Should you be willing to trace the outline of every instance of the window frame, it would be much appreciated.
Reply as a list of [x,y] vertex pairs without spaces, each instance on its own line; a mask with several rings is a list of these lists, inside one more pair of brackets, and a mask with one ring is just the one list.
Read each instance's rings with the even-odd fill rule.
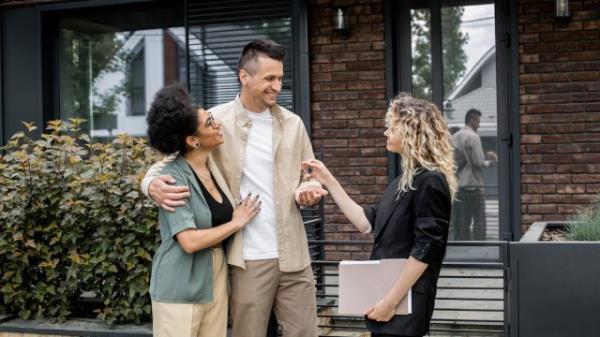
[[[145,70],[146,59],[145,54],[145,39],[141,40],[130,53],[136,56],[133,56],[130,61],[127,65],[127,72],[131,77],[132,83],[130,95],[127,99],[126,108],[127,106],[126,116],[130,117],[134,117],[145,116],[146,114],[145,108],[146,104],[145,81],[146,77]],[[142,73],[144,85],[142,85],[143,105],[144,109],[140,112],[133,109],[134,100],[133,95],[134,95],[133,90],[134,89],[133,82],[133,72],[135,69],[134,64],[136,60],[140,55],[143,57],[142,66]]]

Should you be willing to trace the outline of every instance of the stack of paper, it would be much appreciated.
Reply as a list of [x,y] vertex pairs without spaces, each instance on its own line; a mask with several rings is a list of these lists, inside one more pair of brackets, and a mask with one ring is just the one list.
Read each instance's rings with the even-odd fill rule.
[[[345,315],[364,315],[365,310],[373,306],[386,295],[398,278],[407,259],[384,259],[382,260],[358,261],[341,261],[339,265],[339,302],[338,313]],[[412,291],[410,290],[398,306],[396,310],[396,315],[406,315],[412,313]]]

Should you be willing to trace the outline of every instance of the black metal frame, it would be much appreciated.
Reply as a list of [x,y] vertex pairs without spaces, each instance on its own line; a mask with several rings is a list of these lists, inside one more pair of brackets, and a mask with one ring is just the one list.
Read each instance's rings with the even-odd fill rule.
[[60,118],[60,87],[58,78],[60,70],[59,58],[60,48],[59,44],[58,23],[61,17],[68,13],[90,10],[97,8],[115,8],[115,14],[121,6],[134,6],[146,4],[165,4],[165,1],[149,0],[123,0],[116,2],[113,0],[90,0],[82,2],[78,1],[74,2],[66,2],[51,4],[39,4],[36,9],[40,16],[41,30],[42,91],[43,121],[45,123],[52,119]]
[[[498,149],[500,160],[498,166],[499,227],[501,240],[511,240],[520,238],[520,189],[519,114],[518,67],[516,0],[503,1],[485,0],[423,0],[401,1],[385,0],[385,44],[392,47],[386,49],[386,96],[389,101],[399,91],[412,92],[411,47],[406,47],[411,45],[410,8],[429,8],[431,12],[431,41],[433,102],[441,108],[443,101],[442,57],[441,40],[441,20],[440,15],[442,5],[455,5],[495,4],[496,33],[496,53],[498,132],[499,144]],[[399,173],[398,155],[389,153],[388,158],[388,175],[390,180],[396,177]]]
[[[509,292],[510,272],[508,265],[510,260],[509,247],[509,242],[505,241],[457,241],[448,243],[449,247],[455,246],[496,247],[500,252],[500,260],[492,262],[462,262],[444,261],[442,269],[467,268],[494,270],[501,270],[503,282],[503,311],[503,321],[487,320],[479,320],[474,323],[494,324],[503,328],[496,330],[483,330],[479,333],[492,332],[508,336],[510,312],[510,296]],[[337,271],[324,271],[317,281],[318,292],[316,297],[324,300],[318,302],[318,308],[320,320],[319,328],[333,328],[358,331],[366,331],[365,325],[361,323],[363,318],[332,313],[322,314],[322,310],[337,307],[337,295],[331,295],[325,294],[325,288],[338,288],[338,283],[327,284],[327,276],[332,277],[338,276]],[[345,245],[370,246],[373,242],[366,240],[309,240],[309,245]],[[432,325],[437,325],[431,329],[436,332],[454,333],[461,332],[460,328],[450,324],[445,328],[441,325],[442,321],[432,320]],[[326,267],[333,268],[338,266],[339,261],[331,260],[313,260],[313,270],[322,270]],[[478,311],[497,312],[500,310],[486,309],[452,308],[435,310],[454,311]],[[439,278],[492,279],[498,279],[493,276],[443,276]],[[499,290],[502,288],[460,287],[450,287],[438,286],[438,289],[488,289]],[[437,299],[467,300],[474,301],[487,301],[491,299],[461,298],[443,298],[438,296]],[[357,324],[335,324],[335,320],[353,320]],[[328,319],[332,321],[328,324],[324,322]],[[478,331],[468,330],[473,334]],[[466,320],[465,323],[474,322]]]
[[3,90],[4,86],[3,84],[4,80],[3,73],[4,64],[3,59],[3,52],[4,48],[3,44],[4,38],[3,40],[4,32],[4,21],[3,12],[4,11],[0,10],[0,146],[4,145],[7,140],[4,139],[4,130],[5,126],[4,115],[4,109]]
[[308,134],[311,135],[310,93],[310,75],[308,25],[308,5],[306,0],[292,0],[292,38],[293,42],[292,51],[292,59],[294,79],[293,85],[294,89],[293,93],[294,97],[294,112],[301,117],[304,123]]

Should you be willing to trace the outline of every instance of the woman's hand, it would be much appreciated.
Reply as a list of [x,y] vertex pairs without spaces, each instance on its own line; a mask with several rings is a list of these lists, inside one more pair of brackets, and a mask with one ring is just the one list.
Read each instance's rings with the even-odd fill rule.
[[366,310],[365,314],[369,319],[374,320],[378,322],[387,322],[392,319],[395,313],[396,309],[396,305],[389,300],[385,297],[372,307]]
[[322,184],[326,186],[334,179],[333,175],[331,173],[324,164],[320,161],[315,159],[310,160],[302,162],[302,169],[305,173],[304,177],[307,179],[314,178]]
[[259,200],[259,196],[252,197],[250,193],[249,195],[240,202],[236,207],[233,212],[232,221],[237,224],[239,230],[245,226],[260,212],[261,208],[262,201]]

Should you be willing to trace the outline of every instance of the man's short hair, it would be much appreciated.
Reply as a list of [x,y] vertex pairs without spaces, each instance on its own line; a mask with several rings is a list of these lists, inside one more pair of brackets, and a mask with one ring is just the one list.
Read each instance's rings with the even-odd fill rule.
[[255,72],[251,64],[256,62],[258,58],[261,54],[275,60],[283,62],[285,55],[285,47],[269,39],[257,39],[248,43],[243,49],[238,62],[238,72],[243,69],[252,74]]
[[482,115],[482,113],[478,110],[473,108],[469,110],[468,110],[465,116],[465,124],[467,124],[476,116],[481,117]]

